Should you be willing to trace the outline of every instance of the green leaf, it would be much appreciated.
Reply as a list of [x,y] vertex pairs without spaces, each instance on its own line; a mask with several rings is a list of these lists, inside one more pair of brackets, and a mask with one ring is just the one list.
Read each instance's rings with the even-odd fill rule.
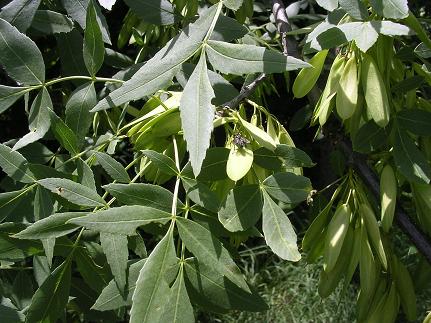
[[51,114],[50,112],[53,108],[52,102],[49,94],[46,88],[43,88],[38,94],[34,100],[32,104],[29,116],[29,128],[30,132],[24,136],[14,145],[13,149],[15,150],[19,149],[44,137],[48,131],[51,125]]
[[123,166],[117,161],[112,157],[105,153],[96,151],[93,151],[98,161],[103,168],[109,175],[112,179],[117,181],[118,182],[122,183],[126,183],[130,182],[130,178],[127,172]]
[[158,25],[169,25],[173,24],[176,20],[177,16],[175,13],[172,3],[167,0],[151,0],[141,1],[129,0],[125,0],[125,2],[130,9],[134,13],[148,23]]
[[92,307],[92,309],[99,311],[105,311],[119,308],[123,306],[130,305],[132,304],[132,296],[135,289],[136,284],[139,274],[147,259],[142,259],[132,264],[128,267],[127,300],[124,300],[118,289],[114,280],[111,280],[107,286],[103,289],[101,293]]
[[[0,193],[0,222],[3,222],[13,211],[21,202],[23,197],[30,191],[26,189],[21,189],[23,190],[4,192],[6,193]],[[1,153],[0,156],[1,158]]]
[[203,183],[194,179],[189,178],[185,177],[182,177],[181,180],[188,197],[195,203],[213,212],[218,212],[220,206],[220,202],[218,196],[212,191],[211,191],[209,187]]
[[11,298],[16,306],[21,310],[25,309],[31,303],[31,299],[34,293],[33,288],[32,280],[29,274],[24,271],[20,271],[16,276],[13,283],[12,293]]
[[305,68],[300,71],[295,79],[292,89],[293,93],[296,98],[301,98],[308,94],[312,89],[315,85],[320,75],[325,62],[326,57],[328,53],[328,50],[322,50],[315,54],[308,62],[312,67],[310,68]]
[[317,3],[323,8],[329,11],[331,11],[335,10],[338,6],[338,0],[316,0]]
[[178,71],[183,63],[186,61],[200,48],[202,41],[206,35],[209,28],[216,15],[217,5],[214,5],[203,12],[198,20],[184,29],[182,33],[166,44],[158,53],[136,72],[132,78],[126,82],[118,89],[113,92],[107,97],[98,103],[92,111],[97,111],[107,109],[114,106],[118,106],[129,101],[132,101],[154,93],[167,85]]
[[81,146],[88,131],[92,123],[93,117],[90,111],[97,103],[97,99],[94,84],[90,82],[79,87],[73,92],[66,104],[65,116],[65,121],[68,126],[72,129],[76,136],[78,140],[79,146]]
[[83,185],[64,178],[47,178],[40,180],[38,180],[38,184],[42,185],[43,187],[73,203],[84,206],[92,207],[101,206],[105,206],[105,201],[93,190]]
[[210,182],[225,179],[227,178],[226,169],[226,165],[229,154],[229,149],[222,147],[215,147],[208,149],[204,160],[201,169],[201,171],[197,179],[201,181],[208,181]]
[[71,31],[74,26],[72,20],[67,17],[67,16],[57,12],[48,10],[37,10],[31,25],[33,28],[46,34],[67,33]]
[[[90,167],[84,160],[80,159],[77,160],[77,164],[78,182],[81,184],[95,191],[97,190],[96,186],[93,172]],[[60,176],[55,176],[58,177]]]
[[0,114],[5,111],[12,105],[21,97],[26,93],[29,92],[28,88],[24,87],[13,87],[2,85],[0,85]]
[[242,275],[240,270],[232,259],[227,249],[225,249],[220,241],[209,231],[199,224],[188,219],[182,218],[177,218],[176,224],[181,238],[186,246],[186,248],[194,254],[200,262],[204,262],[209,266],[222,275],[226,277],[242,289],[249,291],[249,289]]
[[[158,209],[167,212],[171,212],[171,207],[173,199],[173,194],[168,190],[158,185],[139,183],[133,183],[129,184],[109,184],[102,187],[113,196],[121,203],[129,205],[140,205]],[[182,202],[178,199],[177,205],[178,209],[183,207]]]
[[[57,41],[57,45],[59,53],[61,65],[61,71],[64,76],[73,75],[88,75],[88,72],[86,68],[82,53],[83,43],[83,38],[80,32],[75,28],[68,33],[64,33],[56,34],[55,37]],[[82,81],[75,80],[74,82],[78,85],[82,85]]]
[[35,195],[34,200],[34,217],[35,221],[45,218],[49,216],[53,213],[54,207],[54,206],[53,202],[51,198],[51,194],[47,190],[40,186],[37,186]]
[[26,316],[26,322],[56,322],[62,315],[68,301],[69,295],[71,275],[71,262],[69,257],[59,266],[54,270],[39,288],[34,295]]
[[100,232],[100,239],[101,245],[105,254],[112,273],[117,286],[121,294],[124,294],[127,281],[126,273],[127,267],[127,260],[129,255],[128,250],[128,243],[127,236],[122,234],[115,234],[104,232]]
[[286,167],[313,167],[315,164],[307,154],[303,151],[295,147],[283,144],[278,144],[274,152],[276,156],[282,159]]
[[169,157],[163,154],[153,150],[141,150],[142,154],[150,159],[158,169],[164,173],[170,175],[175,176],[177,175],[179,171],[178,171],[174,161]]
[[218,213],[218,217],[220,221],[226,229],[232,232],[239,231],[244,231],[253,226],[254,226],[260,217],[262,210],[263,203],[262,196],[259,186],[255,184],[243,185],[236,187],[229,192]]
[[169,297],[169,283],[166,279],[167,273],[169,269],[175,266],[177,262],[172,233],[170,229],[162,240],[156,246],[148,258],[140,272],[132,299],[133,302],[130,315],[130,323],[145,323],[158,322],[163,312],[163,309]]
[[240,288],[204,262],[198,262],[196,258],[188,258],[184,264],[186,276],[186,281],[187,287],[193,302],[211,311],[217,310],[217,308],[224,309],[232,309],[255,312],[267,310],[268,308],[263,299],[254,291],[250,293]]
[[367,8],[361,0],[339,0],[340,7],[343,9],[352,17],[359,20],[364,20],[368,17],[368,13]]
[[161,317],[160,322],[184,323],[195,323],[194,310],[190,301],[186,288],[184,280],[184,272],[182,267],[174,283],[169,292],[169,297],[167,301],[167,306],[165,306],[164,311]]
[[34,223],[18,233],[13,236],[14,238],[23,239],[42,239],[55,238],[63,236],[75,231],[79,226],[70,223],[66,223],[68,220],[76,218],[81,217],[88,213],[82,212],[66,212],[64,213],[57,213],[53,214]]
[[245,0],[223,0],[223,4],[228,8],[235,11],[239,9],[242,5],[244,1]]
[[277,52],[253,45],[233,44],[211,40],[207,42],[206,50],[209,59],[213,67],[223,73],[239,75],[262,72],[269,73],[280,73],[301,68],[310,67],[310,65],[298,59],[291,57],[287,57]]
[[409,15],[408,0],[370,0],[370,3],[376,12],[381,16],[386,18],[399,19],[405,18]]
[[42,84],[45,80],[45,65],[40,51],[34,42],[25,35],[20,33],[17,29],[4,20],[0,18],[0,63],[9,75],[20,84],[29,85]]
[[266,243],[270,247],[273,252],[283,259],[291,261],[298,261],[301,259],[301,255],[298,250],[297,243],[297,236],[291,223],[282,208],[276,204],[265,191],[263,194],[264,199],[263,212],[263,218],[262,227]]
[[283,202],[292,204],[301,202],[307,199],[308,195],[312,189],[311,184],[309,179],[303,176],[297,175],[293,173],[283,172],[285,173],[277,173],[268,177],[264,180],[263,185],[264,190],[268,193],[274,198]]
[[216,40],[220,41],[229,42],[235,39],[241,38],[248,33],[248,29],[244,25],[240,24],[237,20],[224,15],[220,15],[215,26],[213,31],[210,37],[211,40]]
[[28,161],[18,152],[13,150],[4,144],[0,144],[0,166],[5,173],[11,178],[16,181],[24,183],[32,183],[36,181],[35,177],[28,167]]
[[361,127],[354,137],[352,141],[353,147],[354,150],[363,153],[369,153],[378,149],[385,145],[387,140],[387,134],[384,128],[379,127],[373,120],[370,120]]
[[[84,281],[88,284],[89,287],[99,294],[100,294],[107,285],[112,277],[112,276],[107,266],[102,267],[95,262],[98,256],[101,256],[102,250],[98,251],[100,254],[92,255],[93,251],[88,251],[95,245],[101,249],[101,247],[93,242],[93,245],[86,244],[85,248],[77,248],[74,253],[74,261],[76,262],[77,268]],[[113,286],[119,295],[119,291],[114,280],[112,280]],[[104,265],[106,263],[106,259],[102,257]]]
[[32,21],[38,7],[39,7],[41,0],[14,0],[5,6],[1,8],[0,17],[1,18],[7,21],[12,25],[16,27],[20,32],[25,33],[32,23]]
[[247,131],[250,135],[259,145],[264,147],[272,151],[276,148],[276,144],[275,142],[269,134],[263,130],[249,122],[248,122],[242,118],[238,115],[238,119],[239,119],[242,125]]
[[115,234],[119,234],[132,235],[136,234],[136,228],[153,222],[160,223],[165,223],[172,218],[171,214],[154,208],[144,206],[134,205],[132,206],[126,206],[116,207],[92,213],[86,216],[70,220],[68,223],[86,227],[86,228],[101,232],[105,232]]
[[79,151],[77,142],[77,138],[74,132],[64,123],[62,119],[57,116],[54,111],[50,110],[51,129],[55,137],[62,147],[66,149],[72,156],[77,154]]
[[397,121],[400,126],[401,127],[409,131],[414,134],[422,136],[431,136],[431,112],[425,110],[419,109],[409,109],[400,111],[397,115]]
[[395,133],[394,150],[393,152],[395,163],[398,169],[409,181],[428,184],[431,178],[431,167],[428,161],[424,155],[418,148],[410,137],[406,132],[406,131],[398,127],[395,127]]
[[[87,10],[90,0],[63,0],[61,1],[69,16],[74,20],[85,30],[86,26],[86,18]],[[101,11],[97,3],[93,3],[96,13],[97,17],[97,21],[102,32],[102,36],[104,43],[111,44],[109,32],[108,27],[106,20]]]
[[202,164],[209,146],[215,112],[215,108],[212,104],[211,101],[215,96],[208,77],[205,52],[202,52],[199,62],[187,83],[184,89],[180,104],[180,110],[182,127],[187,145],[187,149],[189,152],[189,157],[194,174],[198,176],[201,170]]
[[2,319],[3,323],[11,323],[24,322],[25,318],[24,314],[21,313],[21,312],[14,308],[6,306],[7,305],[0,304],[0,316]]
[[263,168],[270,170],[276,171],[280,171],[280,170],[282,166],[282,162],[280,158],[274,152],[263,147],[259,148],[253,152],[254,158],[253,157],[253,162]]
[[105,51],[102,37],[102,33],[97,21],[96,16],[96,12],[93,4],[93,0],[91,0],[87,8],[86,23],[84,34],[84,38],[83,55],[85,64],[90,75],[94,76],[99,70],[103,63]]

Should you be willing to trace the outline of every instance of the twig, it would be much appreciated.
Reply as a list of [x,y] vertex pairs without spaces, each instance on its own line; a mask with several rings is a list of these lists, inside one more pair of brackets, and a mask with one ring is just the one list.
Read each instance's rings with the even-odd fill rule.
[[[296,42],[290,41],[287,37],[286,33],[291,30],[290,24],[289,24],[284,5],[282,1],[278,0],[273,0],[273,4],[272,11],[276,20],[278,30],[282,39],[283,53],[286,56],[290,55],[298,57],[298,54]],[[256,89],[260,83],[266,79],[266,74],[261,72],[253,81],[248,84],[243,86],[238,96],[229,101],[222,105],[223,107],[233,109],[237,107],[244,99],[249,97]]]
[[[420,230],[417,225],[415,225],[400,204],[401,203],[397,203],[395,218],[399,227],[400,227],[402,231],[408,235],[411,241],[427,260],[431,265],[431,243],[427,235]],[[357,172],[361,177],[375,197],[379,199],[380,195],[380,185],[377,176],[367,164],[364,156],[353,151],[350,143],[345,138],[338,143],[338,145],[348,158],[349,156],[349,161]]]
[[286,10],[284,4],[282,0],[272,0],[272,11],[274,15],[278,31],[280,33],[282,46],[283,46],[283,51],[284,55],[288,55],[293,56],[298,58],[299,54],[296,41],[293,40],[287,37],[287,32],[291,31],[292,29],[287,17]]

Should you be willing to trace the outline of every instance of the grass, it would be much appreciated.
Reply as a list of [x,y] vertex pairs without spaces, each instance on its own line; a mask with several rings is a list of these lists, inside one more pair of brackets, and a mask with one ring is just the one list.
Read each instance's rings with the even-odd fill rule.
[[256,313],[236,311],[221,315],[201,313],[198,322],[249,323],[291,323],[314,322],[353,322],[355,318],[356,290],[352,285],[343,296],[341,291],[342,283],[332,295],[325,299],[321,299],[317,290],[321,268],[321,264],[306,264],[305,260],[298,263],[283,261],[271,255],[270,251],[261,248],[242,252],[242,258],[243,268],[249,281],[258,291],[270,307],[269,311]]

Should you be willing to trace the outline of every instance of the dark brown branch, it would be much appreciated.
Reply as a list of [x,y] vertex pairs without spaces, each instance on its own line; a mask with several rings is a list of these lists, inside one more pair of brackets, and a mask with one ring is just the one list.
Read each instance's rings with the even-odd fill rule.
[[284,55],[288,55],[296,57],[299,57],[299,53],[297,47],[296,41],[293,40],[287,37],[287,32],[291,31],[292,29],[287,16],[284,4],[282,0],[272,0],[272,11],[274,15],[278,31],[280,33],[282,46],[283,46],[283,51]]
[[234,98],[230,101],[223,104],[223,107],[227,107],[233,109],[237,107],[241,102],[243,100],[249,97],[256,89],[260,83],[266,79],[266,74],[262,73],[255,79],[250,83],[246,85],[243,86],[239,94]]
[[[413,222],[399,203],[397,203],[395,218],[399,227],[400,227],[402,231],[408,235],[411,241],[422,255],[423,255],[431,265],[431,242],[426,234],[419,229],[417,225]],[[380,195],[380,188],[379,181],[376,175],[373,171],[367,164],[364,156],[353,151],[349,142],[345,139],[339,142],[339,148],[350,158],[349,162],[361,177],[371,192],[379,199]]]

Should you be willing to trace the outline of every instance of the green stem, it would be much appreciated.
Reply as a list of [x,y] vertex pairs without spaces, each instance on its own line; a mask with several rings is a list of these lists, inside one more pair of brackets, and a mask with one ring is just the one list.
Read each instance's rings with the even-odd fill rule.
[[47,87],[60,82],[74,80],[86,80],[96,82],[101,82],[120,83],[124,83],[125,81],[117,79],[99,77],[81,76],[68,76],[66,77],[65,77],[54,79],[36,87],[34,88],[39,88],[44,86]]

